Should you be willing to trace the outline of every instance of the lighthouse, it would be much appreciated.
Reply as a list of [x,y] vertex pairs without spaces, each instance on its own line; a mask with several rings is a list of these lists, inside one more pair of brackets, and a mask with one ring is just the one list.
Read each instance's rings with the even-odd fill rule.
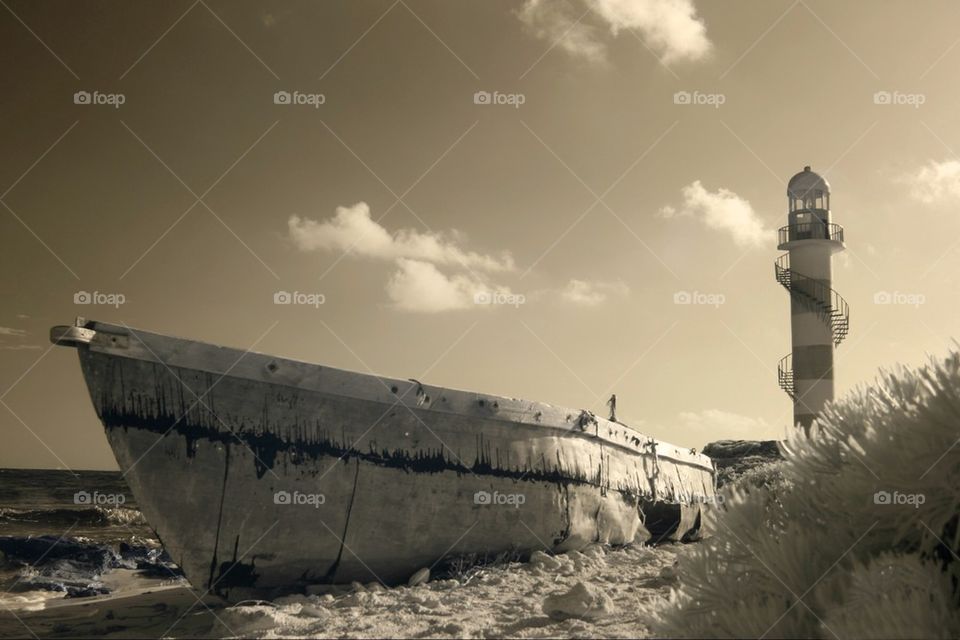
[[849,328],[849,309],[845,300],[833,289],[832,255],[845,249],[843,228],[831,220],[829,182],[807,166],[789,180],[787,189],[788,205],[788,224],[778,230],[778,249],[785,252],[775,262],[776,281],[790,293],[792,351],[779,361],[778,374],[780,387],[792,398],[794,405],[794,425],[798,424],[808,431],[816,416],[834,396],[834,349],[847,335]]

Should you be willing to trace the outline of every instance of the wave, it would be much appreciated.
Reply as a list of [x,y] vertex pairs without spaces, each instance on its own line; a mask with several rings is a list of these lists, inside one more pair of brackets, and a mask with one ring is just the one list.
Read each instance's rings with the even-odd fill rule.
[[19,593],[26,591],[62,591],[69,597],[78,597],[108,593],[109,589],[101,580],[104,574],[115,569],[136,570],[141,576],[168,579],[182,579],[182,573],[156,539],[129,536],[129,540],[116,543],[105,543],[82,537],[65,538],[49,535],[34,536],[0,536],[0,586],[0,590]]
[[89,526],[102,526],[119,525],[123,526],[146,525],[146,521],[139,510],[125,507],[95,507],[69,508],[35,509],[0,508],[0,524],[39,524]]

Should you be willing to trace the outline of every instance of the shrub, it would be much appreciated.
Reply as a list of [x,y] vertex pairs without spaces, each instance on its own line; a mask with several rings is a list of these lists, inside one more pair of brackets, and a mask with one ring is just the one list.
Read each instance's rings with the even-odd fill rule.
[[913,638],[960,637],[958,515],[960,508],[960,353],[954,351],[945,359],[914,371],[901,369],[882,374],[875,385],[861,388],[827,408],[809,436],[799,429],[783,444],[785,461],[778,466],[784,481],[752,482],[745,477],[724,489],[725,502],[706,516],[706,527],[713,534],[681,562],[681,583],[655,621],[655,634],[676,637],[722,637]]

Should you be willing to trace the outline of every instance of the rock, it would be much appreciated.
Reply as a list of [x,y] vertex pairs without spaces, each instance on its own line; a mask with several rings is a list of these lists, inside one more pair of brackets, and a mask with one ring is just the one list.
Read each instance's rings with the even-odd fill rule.
[[355,581],[350,584],[351,591],[356,592],[365,592],[366,590],[363,584],[357,581]]
[[422,568],[413,574],[408,581],[408,586],[414,587],[425,583],[429,581],[430,575],[430,568]]
[[319,618],[326,617],[329,613],[320,602],[315,603],[306,602],[301,604],[300,609],[297,615],[312,618]]
[[439,599],[431,596],[432,597],[426,597],[420,600],[419,604],[424,608],[433,610],[441,607],[441,603]]
[[586,637],[589,638],[590,625],[585,622],[571,619],[567,624],[565,634],[572,638],[584,637],[577,634],[587,634]]
[[383,592],[387,590],[384,585],[379,582],[371,582],[366,585],[366,590],[370,592]]
[[582,571],[589,563],[589,557],[577,550],[573,550],[566,553],[565,555],[571,560],[576,571]]
[[777,441],[759,441],[724,440],[707,444],[702,452],[712,458],[717,472],[717,486],[721,487],[733,483],[746,473],[754,469],[783,461],[783,456],[779,449]]
[[578,569],[574,561],[569,556],[564,555],[557,558],[561,564],[559,571],[560,575],[568,576],[576,574]]
[[594,586],[579,581],[566,593],[548,595],[543,601],[542,608],[545,614],[555,620],[565,620],[571,618],[591,621],[600,619],[610,615],[613,611],[613,601],[606,593]]
[[503,583],[503,577],[497,574],[492,573],[482,576],[481,580],[482,584],[494,586],[499,585]]
[[281,606],[296,605],[303,605],[301,604],[312,602],[311,597],[301,594],[290,594],[292,595],[282,596],[271,601],[275,604]]
[[560,560],[541,551],[536,551],[531,554],[529,562],[530,566],[534,568],[539,568],[548,571],[558,571],[562,565]]
[[362,606],[367,600],[370,597],[368,593],[364,592],[355,592],[342,598],[336,602],[336,606],[340,608],[349,608]]
[[666,580],[674,580],[678,577],[679,573],[679,562],[675,561],[672,565],[665,566],[660,570],[659,575],[660,578]]
[[712,458],[736,458],[750,456],[761,456],[773,459],[783,459],[776,441],[722,440],[707,444],[703,449],[702,453]]
[[436,590],[447,590],[456,588],[460,586],[460,584],[457,580],[453,579],[447,579],[429,583],[431,589]]
[[444,634],[454,636],[459,636],[464,633],[465,629],[462,625],[455,623],[450,622],[441,627],[437,627],[436,630],[437,631],[436,635]]

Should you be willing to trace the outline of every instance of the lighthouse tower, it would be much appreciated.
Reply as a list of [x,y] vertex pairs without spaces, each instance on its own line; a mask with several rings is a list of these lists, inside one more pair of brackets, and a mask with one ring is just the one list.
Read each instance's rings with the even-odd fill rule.
[[775,262],[776,280],[790,293],[791,309],[792,352],[780,360],[778,368],[779,385],[794,400],[794,425],[798,423],[808,430],[816,416],[834,396],[834,348],[846,337],[849,327],[849,309],[845,300],[832,289],[832,254],[845,249],[843,228],[831,220],[829,183],[808,166],[789,181],[787,192],[789,208],[787,225],[778,230],[778,249],[785,251]]

